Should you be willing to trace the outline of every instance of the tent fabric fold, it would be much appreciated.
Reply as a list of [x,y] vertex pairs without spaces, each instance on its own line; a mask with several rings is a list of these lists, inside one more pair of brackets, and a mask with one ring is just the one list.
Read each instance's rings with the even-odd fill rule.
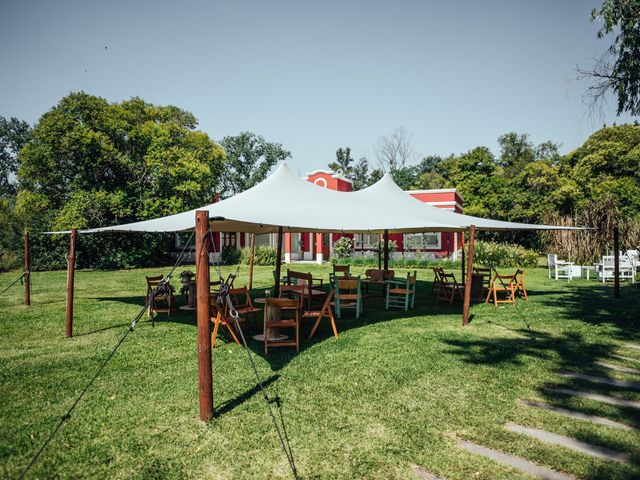
[[159,218],[120,225],[82,230],[78,233],[121,232],[177,232],[193,230],[196,210],[207,210],[212,221],[212,227],[215,231],[228,232],[269,233],[276,232],[281,225],[285,232],[314,232],[381,233],[386,230],[392,233],[455,231],[465,231],[473,224],[480,230],[530,230],[575,229],[575,227],[564,227],[506,222],[463,215],[434,207],[414,198],[395,184],[390,174],[386,174],[382,179],[373,185],[355,192],[341,192],[317,186],[295,175],[283,161],[269,177],[254,187],[222,201],[184,212]]

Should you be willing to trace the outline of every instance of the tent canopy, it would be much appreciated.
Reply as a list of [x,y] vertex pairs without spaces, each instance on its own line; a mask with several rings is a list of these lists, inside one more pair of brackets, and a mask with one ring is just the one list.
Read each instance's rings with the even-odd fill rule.
[[196,209],[155,219],[107,227],[83,230],[79,233],[114,232],[176,232],[193,230],[196,210],[207,210],[215,231],[230,232],[268,233],[275,232],[282,226],[285,232],[322,232],[381,233],[387,230],[392,233],[448,231],[463,231],[473,225],[482,230],[528,230],[567,229],[567,227],[514,223],[474,217],[436,208],[414,198],[399,187],[388,173],[374,185],[355,192],[342,192],[320,187],[296,176],[283,161],[269,177],[257,185],[230,198]]

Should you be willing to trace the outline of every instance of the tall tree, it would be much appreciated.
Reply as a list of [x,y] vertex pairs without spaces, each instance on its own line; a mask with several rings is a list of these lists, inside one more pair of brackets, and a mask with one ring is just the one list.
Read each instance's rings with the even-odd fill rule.
[[7,120],[4,116],[0,116],[0,197],[14,196],[16,190],[14,182],[19,166],[19,152],[31,137],[31,128],[28,123],[13,117]]
[[626,111],[633,115],[640,115],[640,0],[604,0],[600,9],[593,9],[591,16],[591,21],[602,21],[602,26],[598,33],[598,38],[603,38],[610,33],[614,33],[613,42],[607,50],[595,63],[590,69],[577,68],[579,72],[592,82],[587,92],[594,104],[598,102],[609,92],[613,92],[617,98],[617,115]]
[[227,159],[222,180],[222,195],[231,196],[250,188],[265,179],[271,167],[281,161],[291,157],[290,152],[284,149],[281,144],[268,142],[261,136],[249,132],[242,132],[238,135],[226,137],[220,142],[226,153]]
[[406,131],[403,127],[399,127],[394,132],[389,135],[380,137],[374,148],[380,168],[384,171],[392,171],[404,168],[407,163],[414,158],[415,154],[413,147],[412,135]]
[[363,157],[358,160],[358,161],[353,168],[351,174],[350,178],[352,181],[354,191],[355,190],[359,190],[369,185],[369,164],[367,158]]
[[351,150],[349,146],[344,148],[339,148],[336,152],[336,160],[328,164],[328,167],[335,172],[340,171],[345,177],[350,178],[351,174],[353,170],[354,166],[353,164],[354,160],[351,156]]
[[[192,114],[171,106],[156,106],[137,98],[118,103],[110,103],[104,99],[81,92],[69,94],[42,116],[35,126],[31,139],[20,152],[21,165],[18,174],[21,189],[17,195],[16,212],[30,230],[63,230],[73,226],[78,228],[95,227],[146,219],[187,210],[211,201],[218,186],[225,156],[223,150],[204,133],[196,130],[197,121]],[[158,236],[151,244],[133,238],[100,236],[82,242],[85,251],[81,261],[93,259],[114,260],[109,266],[128,265],[134,250],[149,260],[162,241]],[[108,259],[102,254],[109,250]]]

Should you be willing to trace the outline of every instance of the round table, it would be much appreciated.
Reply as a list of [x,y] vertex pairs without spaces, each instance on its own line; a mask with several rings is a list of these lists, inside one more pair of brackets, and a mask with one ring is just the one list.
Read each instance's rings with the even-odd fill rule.
[[[278,328],[268,328],[267,331],[268,339],[271,341],[280,341],[285,340],[289,338],[288,336],[280,333]],[[261,334],[255,335],[252,338],[255,340],[263,342],[265,341],[265,333]],[[262,304],[266,304],[266,297],[259,297],[252,300],[255,303]],[[279,313],[277,308],[273,308],[275,309],[271,309],[271,312],[267,312],[268,315],[276,315]]]
[[187,305],[179,307],[180,310],[193,311],[197,310],[196,301],[196,280],[191,280],[186,284],[188,288]]

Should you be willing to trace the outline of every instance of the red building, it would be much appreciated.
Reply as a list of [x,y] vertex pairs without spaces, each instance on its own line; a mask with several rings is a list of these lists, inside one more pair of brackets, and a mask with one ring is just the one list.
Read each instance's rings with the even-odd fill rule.
[[[353,238],[356,254],[369,255],[376,253],[376,243],[381,239],[379,234],[350,234],[286,233],[284,237],[284,244],[285,262],[300,261],[313,261],[321,263],[330,259],[332,246],[337,239],[343,236]],[[429,256],[435,258],[455,256],[457,251],[462,245],[462,233],[446,232],[427,232],[429,233],[389,234],[390,240],[395,241],[397,245],[395,256]],[[424,202],[440,208],[462,213],[463,209],[463,198],[456,189],[438,189],[436,190],[415,190],[406,192]],[[327,188],[347,192],[352,191],[352,182],[341,175],[330,171],[317,170],[308,174],[307,180],[322,188]]]

